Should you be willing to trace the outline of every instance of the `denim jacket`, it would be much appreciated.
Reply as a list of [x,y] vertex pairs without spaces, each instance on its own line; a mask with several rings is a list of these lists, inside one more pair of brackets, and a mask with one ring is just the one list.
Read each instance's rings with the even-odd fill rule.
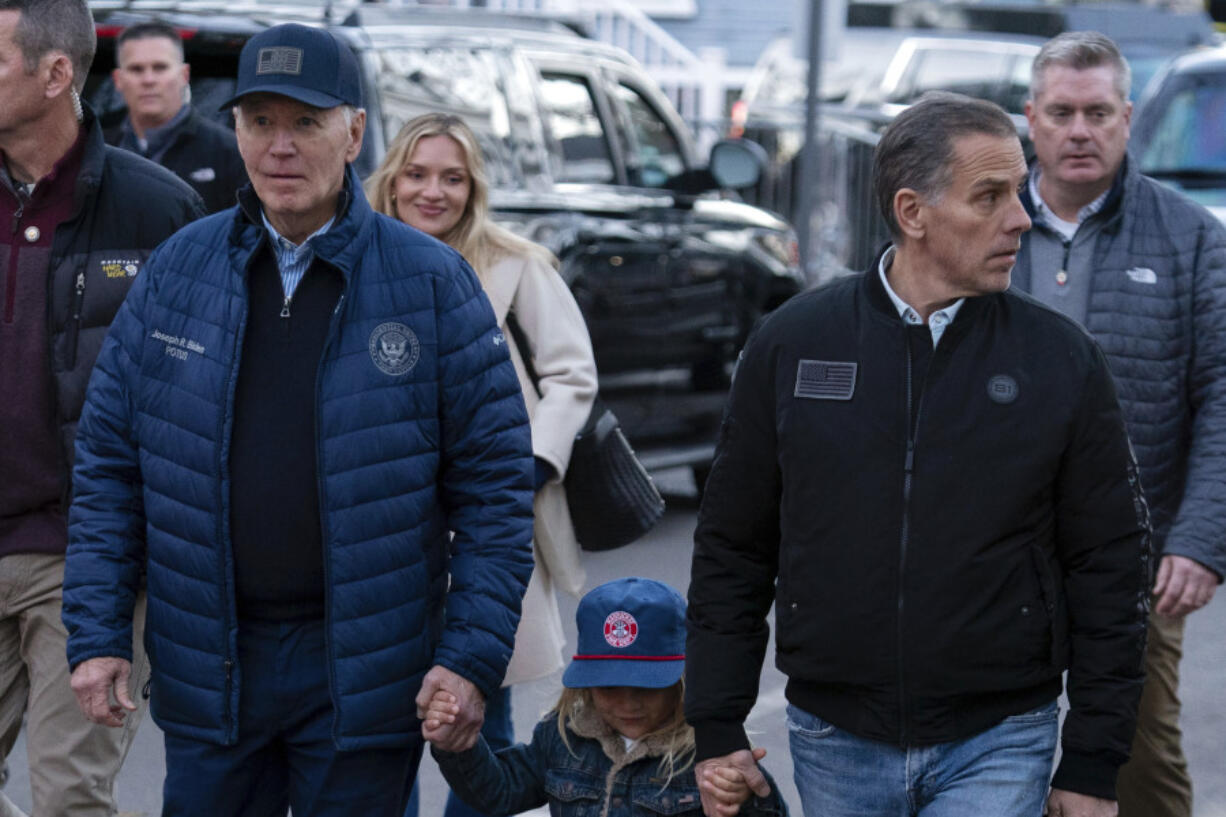
[[[558,733],[556,712],[537,723],[530,743],[515,745],[494,754],[482,737],[472,749],[457,754],[431,750],[443,774],[455,794],[478,811],[491,815],[512,815],[548,804],[551,817],[653,817],[657,815],[702,815],[698,786],[692,766],[666,781],[659,767],[664,748],[649,738],[638,742],[628,752],[620,735],[613,733],[595,715],[579,721],[569,733],[569,750]],[[745,817],[786,817],[788,811],[773,779],[767,775],[772,791],[765,799],[752,795],[739,813]]]

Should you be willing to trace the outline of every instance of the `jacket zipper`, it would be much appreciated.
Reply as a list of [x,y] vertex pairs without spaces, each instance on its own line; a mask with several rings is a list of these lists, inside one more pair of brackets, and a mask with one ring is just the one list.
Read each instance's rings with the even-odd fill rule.
[[913,405],[913,369],[909,342],[904,333],[904,345],[906,356],[906,413],[905,420],[907,427],[903,491],[903,514],[899,550],[899,565],[897,611],[897,636],[898,688],[900,712],[899,731],[899,742],[902,747],[907,745],[908,731],[907,727],[908,713],[906,690],[906,675],[904,651],[904,623],[906,559],[910,533],[910,503],[912,488],[914,456],[914,426],[912,421]]
[[1060,273],[1064,274],[1064,283],[1058,282],[1061,286],[1067,284],[1069,275],[1068,270],[1073,238],[1062,239],[1063,258],[1062,259]]
[[79,333],[82,315],[86,285],[85,271],[79,271],[76,278],[72,317],[68,330],[67,340],[68,352],[67,368],[71,370],[75,366],[77,358]]
[[[909,709],[907,691],[907,678],[904,649],[905,641],[904,624],[907,553],[910,541],[910,507],[913,483],[916,444],[923,407],[924,394],[936,354],[935,347],[922,381],[918,402],[914,392],[913,367],[909,340],[904,333],[907,366],[906,375],[906,419],[907,427],[903,491],[903,514],[899,550],[898,601],[897,605],[898,675],[900,713],[899,744],[906,747],[908,740]],[[911,420],[914,406],[914,421]]]
[[10,324],[15,320],[15,297],[17,285],[17,259],[19,252],[18,243],[16,239],[24,209],[24,202],[18,195],[18,206],[12,217],[10,239],[10,253],[6,273],[6,299],[3,323]]
[[[346,297],[343,290],[332,315],[328,332],[317,367],[315,386],[315,435],[317,492],[320,512],[319,518],[324,576],[324,628],[325,654],[329,684],[329,692],[333,706],[333,722],[332,731],[334,743],[340,739],[340,709],[332,650],[331,581],[327,527],[324,522],[327,512],[325,484],[322,476],[323,458],[320,430],[320,381],[325,359],[337,333],[341,311]],[[288,312],[288,297],[285,308]]]

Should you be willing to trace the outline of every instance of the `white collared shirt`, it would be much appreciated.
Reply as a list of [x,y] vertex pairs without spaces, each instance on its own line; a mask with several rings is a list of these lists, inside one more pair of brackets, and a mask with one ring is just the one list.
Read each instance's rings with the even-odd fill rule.
[[1066,242],[1071,240],[1082,222],[1098,212],[1102,209],[1110,192],[1110,188],[1085,206],[1079,209],[1076,222],[1069,222],[1057,216],[1042,198],[1039,188],[1039,181],[1041,174],[1041,170],[1036,162],[1029,177],[1029,190],[1036,214],[1047,226],[1061,235]]
[[[913,325],[923,325],[923,321],[917,311],[900,298],[889,284],[886,272],[893,259],[895,248],[891,245],[884,254],[879,265],[879,274],[887,294],[905,323]],[[960,298],[949,306],[934,312],[929,316],[928,325],[935,349],[944,331],[954,319],[966,298]]]

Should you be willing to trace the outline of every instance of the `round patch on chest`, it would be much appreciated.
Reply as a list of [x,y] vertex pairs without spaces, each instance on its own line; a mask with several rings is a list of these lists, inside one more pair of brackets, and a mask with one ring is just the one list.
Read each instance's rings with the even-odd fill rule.
[[420,353],[420,346],[417,336],[410,328],[400,322],[389,322],[378,325],[371,334],[368,347],[372,360],[379,370],[390,376],[400,376],[412,370],[418,361]]
[[1010,404],[1016,400],[1019,392],[1017,381],[1011,375],[999,374],[990,378],[987,385],[988,398],[999,404]]

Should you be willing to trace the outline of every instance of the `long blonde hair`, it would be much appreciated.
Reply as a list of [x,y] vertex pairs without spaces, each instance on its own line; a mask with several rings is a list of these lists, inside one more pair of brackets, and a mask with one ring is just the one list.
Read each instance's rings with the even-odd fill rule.
[[[673,777],[688,770],[693,763],[696,752],[693,729],[685,720],[683,704],[685,684],[683,677],[673,688],[676,694],[673,712],[669,720],[658,729],[640,739],[654,739],[662,743],[665,748],[658,768],[666,786]],[[571,723],[585,710],[596,712],[589,688],[565,688],[551,712],[557,714],[557,727],[564,745],[573,753],[570,744]]]
[[547,249],[517,235],[493,222],[489,215],[489,186],[481,149],[473,131],[461,118],[448,114],[432,113],[416,117],[405,124],[392,142],[381,164],[366,181],[365,188],[373,210],[398,219],[394,196],[395,181],[408,163],[420,141],[427,137],[448,136],[460,147],[471,183],[469,198],[459,222],[441,239],[462,254],[479,276],[504,257],[515,255],[534,256],[557,268],[557,260]]

